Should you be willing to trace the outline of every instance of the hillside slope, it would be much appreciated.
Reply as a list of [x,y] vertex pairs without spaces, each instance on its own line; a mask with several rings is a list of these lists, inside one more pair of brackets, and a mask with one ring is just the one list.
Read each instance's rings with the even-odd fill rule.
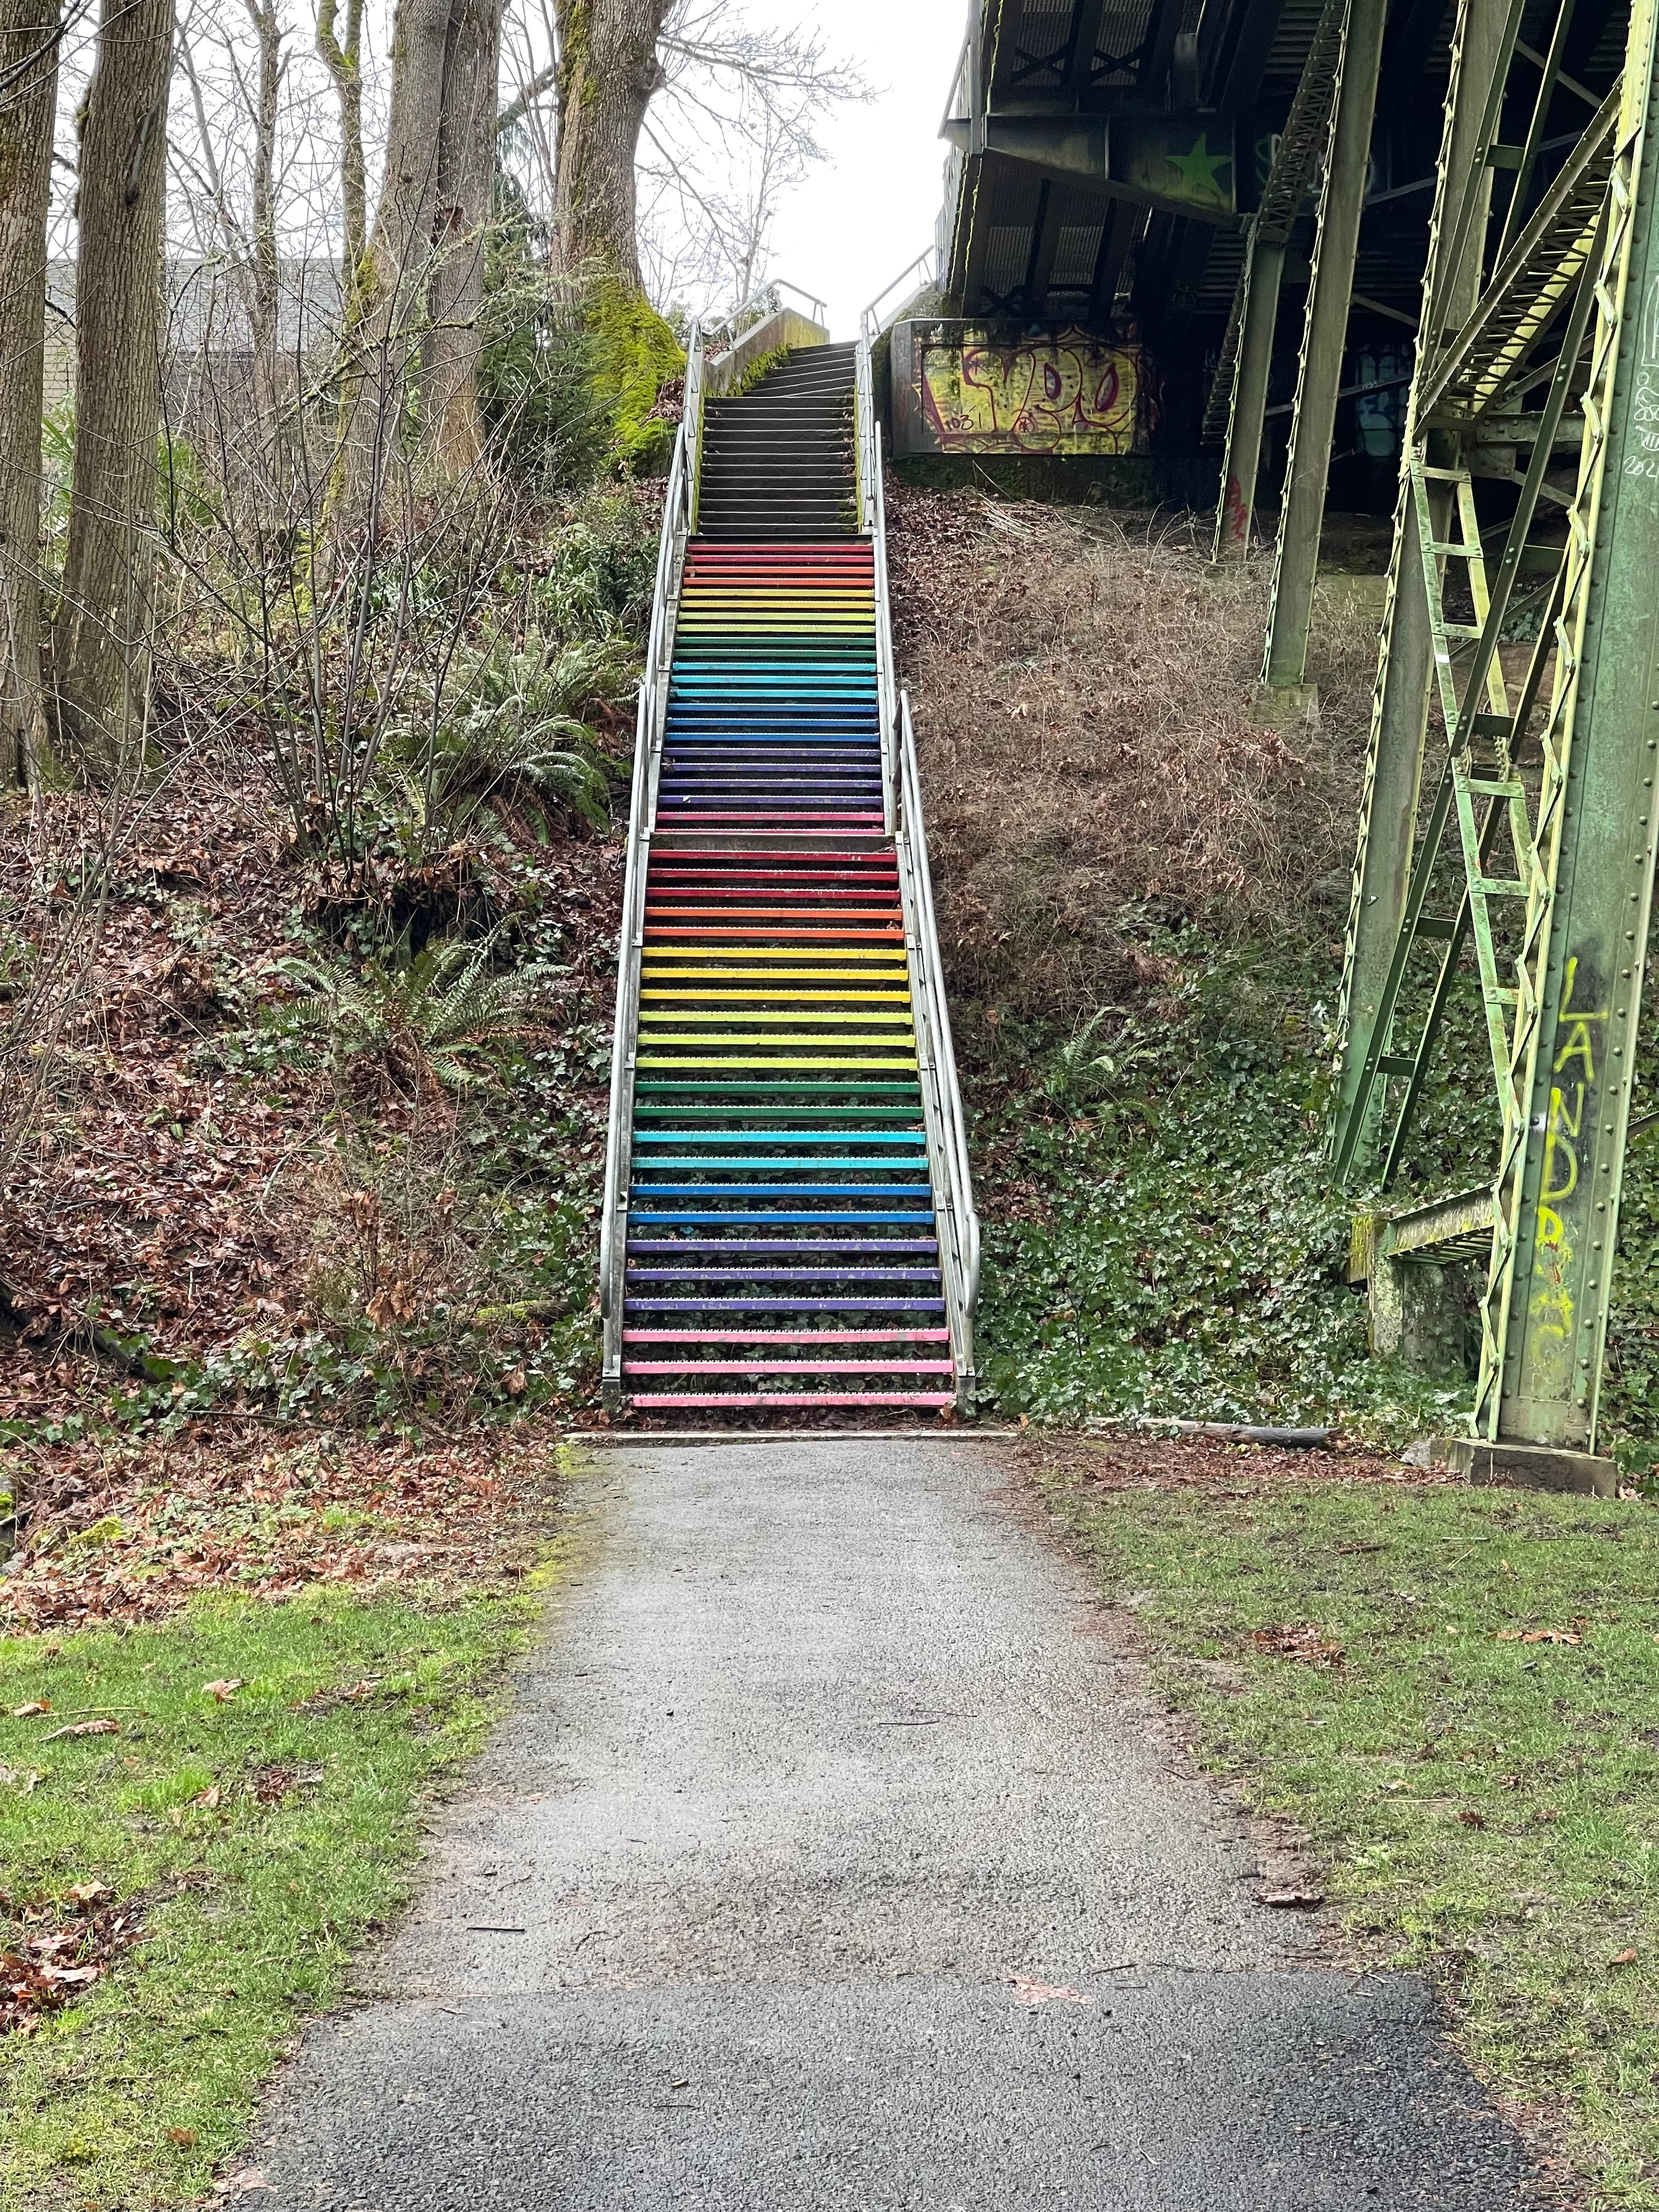
[[[1466,1381],[1431,1385],[1369,1358],[1363,1301],[1345,1280],[1352,1199],[1331,1192],[1322,1160],[1328,1085],[1375,658],[1380,577],[1330,573],[1318,597],[1310,664],[1320,711],[1279,732],[1251,720],[1269,580],[1267,563],[1215,572],[1193,523],[895,489],[889,507],[897,655],[915,710],[945,953],[971,1110],[987,1249],[981,1368],[1000,1412],[1060,1419],[1140,1412],[1232,1419],[1343,1419],[1388,1436],[1455,1421],[1467,1399]],[[1449,1021],[1402,1194],[1474,1182],[1491,1154],[1495,1108],[1472,981]],[[1632,1158],[1607,1410],[1613,1434],[1635,1437],[1651,1426],[1659,1185],[1642,1148]]]

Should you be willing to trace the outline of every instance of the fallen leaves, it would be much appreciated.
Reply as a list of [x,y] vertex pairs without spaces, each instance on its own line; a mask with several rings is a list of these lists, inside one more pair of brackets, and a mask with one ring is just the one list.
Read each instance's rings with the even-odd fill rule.
[[221,1704],[228,1702],[245,1685],[241,1678],[229,1678],[209,1681],[202,1686],[202,1694],[210,1697]]
[[1635,1964],[1638,1955],[1636,1947],[1627,1947],[1612,1957],[1608,1964],[1616,1966],[1621,1966]]
[[116,1904],[107,1885],[90,1881],[73,1886],[66,1895],[70,1911],[40,1899],[21,1902],[0,1893],[0,2033],[31,2034],[48,2014],[73,2001],[112,1971],[120,1954],[141,1940],[143,1931],[137,1905]]
[[1552,1629],[1526,1630],[1502,1630],[1495,1632],[1497,1641],[1533,1645],[1541,1644],[1577,1646],[1583,1644],[1583,1633],[1575,1631]]
[[1277,1909],[1308,1910],[1321,1906],[1325,1901],[1325,1892],[1316,1879],[1304,1875],[1267,1882],[1258,1890],[1259,1901],[1265,1905]]
[[1053,2002],[1062,2002],[1082,2005],[1091,2004],[1092,1999],[1069,1985],[1052,1985],[1028,1975],[1015,1973],[1008,1978],[1014,2002],[1028,2006],[1036,2006]]
[[1251,1641],[1259,1652],[1271,1656],[1286,1657],[1323,1668],[1340,1666],[1345,1658],[1345,1649],[1340,1644],[1327,1639],[1317,1627],[1305,1625],[1281,1624],[1255,1630]]
[[46,1714],[51,1711],[50,1701],[42,1699],[37,1699],[26,1702],[13,1708],[10,1714],[13,1718],[23,1718]]
[[[41,1453],[55,1471],[36,1488],[27,1543],[0,1580],[0,1633],[163,1620],[202,1591],[222,1587],[280,1600],[317,1581],[366,1589],[418,1582],[473,1587],[530,1564],[531,1520],[548,1483],[557,1431],[551,1416],[522,1419],[507,1438],[493,1432],[429,1449],[359,1437],[322,1440],[299,1429],[274,1437],[269,1428],[227,1423],[161,1443],[145,1439],[90,1439]],[[75,1540],[88,1527],[118,1520],[121,1534],[94,1546]],[[14,1717],[51,1709],[43,1698]]]
[[64,1738],[76,1738],[119,1734],[119,1723],[112,1718],[97,1717],[64,1726],[49,1732],[40,1740],[43,1742],[50,1742]]

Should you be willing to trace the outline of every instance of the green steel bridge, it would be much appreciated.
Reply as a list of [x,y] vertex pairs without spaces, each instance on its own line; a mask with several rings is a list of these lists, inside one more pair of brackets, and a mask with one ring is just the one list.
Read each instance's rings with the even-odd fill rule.
[[[1659,259],[1655,0],[975,0],[944,127],[951,149],[927,315],[941,343],[955,316],[991,349],[1031,344],[1039,325],[1075,324],[1102,347],[1144,344],[1139,434],[1156,452],[1218,455],[1214,558],[1237,560],[1250,549],[1259,477],[1280,478],[1259,712],[1300,712],[1322,519],[1352,484],[1356,428],[1383,448],[1394,526],[1342,983],[1333,1171],[1361,1196],[1352,1271],[1370,1283],[1379,1347],[1431,1352],[1464,1268],[1474,1270],[1481,1346],[1474,1432],[1459,1455],[1471,1469],[1605,1486],[1595,1445],[1653,890],[1659,724]],[[1400,1179],[1455,994],[1481,1008],[1501,1136],[1459,1190],[1407,1204]]]

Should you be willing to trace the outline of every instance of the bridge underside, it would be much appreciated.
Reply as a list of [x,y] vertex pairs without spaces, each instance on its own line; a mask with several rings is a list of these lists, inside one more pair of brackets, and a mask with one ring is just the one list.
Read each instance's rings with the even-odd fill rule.
[[[975,0],[942,131],[950,145],[939,242],[936,325],[894,353],[895,452],[1032,453],[1218,457],[1226,415],[1209,403],[1243,290],[1248,241],[1281,142],[1328,9],[1310,0]],[[1333,504],[1384,514],[1393,507],[1402,393],[1419,308],[1455,9],[1444,0],[1391,0],[1386,14],[1332,461]],[[1316,220],[1316,191],[1307,191],[1289,222],[1262,438],[1261,480],[1270,496],[1284,466]],[[1624,47],[1623,0],[1579,0],[1567,37],[1563,70],[1600,97],[1616,76]],[[1000,392],[952,411],[941,395],[945,354],[1030,351]],[[1074,357],[1078,332],[1115,354],[1115,390],[1133,387],[1130,428],[1088,405],[1101,380]],[[1045,387],[1071,423],[1033,418],[1012,434],[1026,394]],[[1527,34],[1547,43],[1559,11],[1554,0],[1534,0]]]

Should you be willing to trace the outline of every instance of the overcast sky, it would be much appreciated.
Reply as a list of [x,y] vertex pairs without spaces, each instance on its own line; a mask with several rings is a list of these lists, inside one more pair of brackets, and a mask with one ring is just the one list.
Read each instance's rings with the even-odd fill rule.
[[870,105],[841,109],[821,133],[831,157],[792,193],[779,215],[771,262],[772,273],[828,298],[831,330],[837,338],[854,336],[860,308],[930,244],[941,201],[945,143],[937,136],[967,18],[966,0],[819,0],[815,13],[832,51],[855,64],[876,92]]

